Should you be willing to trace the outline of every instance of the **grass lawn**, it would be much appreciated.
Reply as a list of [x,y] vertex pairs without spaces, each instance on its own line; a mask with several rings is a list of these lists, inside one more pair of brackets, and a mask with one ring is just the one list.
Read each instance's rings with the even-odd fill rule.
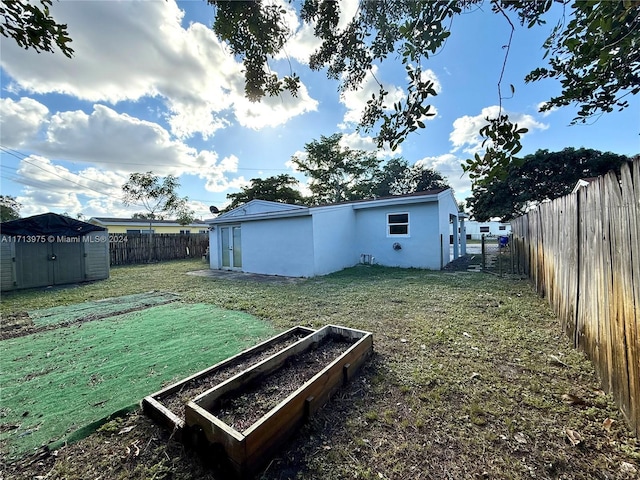
[[[4,296],[0,305],[3,315],[155,290],[180,294],[182,305],[208,305],[247,313],[268,321],[272,329],[279,331],[297,324],[317,327],[332,323],[374,332],[374,356],[351,383],[343,388],[295,437],[262,473],[262,479],[317,479],[494,478],[633,479],[640,473],[640,446],[629,432],[610,397],[601,392],[592,367],[583,354],[572,349],[546,303],[537,297],[527,281],[463,272],[439,272],[371,267],[358,267],[295,284],[275,284],[185,275],[187,271],[206,268],[201,261],[181,261],[155,265],[113,268],[110,279],[75,288],[16,293]],[[206,464],[171,438],[169,434],[137,412],[109,423],[83,440],[60,449],[57,454],[22,460],[8,466],[11,478],[85,479],[97,477],[127,479],[193,478],[220,479]],[[151,367],[144,363],[138,381],[148,378]],[[119,329],[105,343],[118,342]],[[60,327],[59,334],[74,329],[73,325]]]

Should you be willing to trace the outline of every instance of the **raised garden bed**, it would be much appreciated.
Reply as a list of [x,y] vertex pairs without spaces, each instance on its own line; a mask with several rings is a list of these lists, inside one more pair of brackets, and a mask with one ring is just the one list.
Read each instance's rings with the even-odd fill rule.
[[338,388],[351,378],[373,350],[372,333],[329,325],[309,335],[303,339],[197,396],[186,404],[185,415],[186,427],[190,433],[190,437],[196,445],[211,445],[224,452],[229,467],[238,477],[247,477],[256,472],[305,419],[322,406]]
[[188,401],[226,380],[288,347],[315,332],[315,330],[301,326],[297,326],[219,363],[166,387],[161,390],[146,397],[142,401],[142,407],[145,413],[156,421],[172,431],[175,437],[180,440],[185,423],[184,418],[185,406]]

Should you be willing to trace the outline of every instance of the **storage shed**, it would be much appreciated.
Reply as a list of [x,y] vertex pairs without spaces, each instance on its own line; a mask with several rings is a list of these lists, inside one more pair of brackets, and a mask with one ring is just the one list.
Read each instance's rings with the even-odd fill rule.
[[107,229],[71,218],[51,213],[0,223],[0,287],[1,291],[75,283],[109,278],[109,239]]

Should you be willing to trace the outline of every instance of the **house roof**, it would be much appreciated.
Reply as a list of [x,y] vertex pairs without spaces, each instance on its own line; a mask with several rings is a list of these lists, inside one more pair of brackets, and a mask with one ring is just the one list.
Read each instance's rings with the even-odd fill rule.
[[3,235],[14,236],[41,236],[39,235],[81,236],[93,231],[105,231],[105,228],[65,216],[52,213],[47,213],[1,223],[0,230]]
[[223,214],[214,219],[206,221],[210,224],[220,224],[238,221],[262,220],[272,218],[279,218],[309,216],[315,211],[326,209],[343,208],[350,206],[354,209],[361,209],[397,205],[404,205],[414,203],[438,202],[444,192],[451,192],[451,189],[443,188],[434,190],[418,192],[409,194],[343,202],[313,206],[309,207],[262,200],[253,200],[244,205]]
[[591,183],[597,180],[599,178],[597,177],[587,177],[583,178],[580,178],[576,183],[571,193],[576,193],[580,188],[585,187],[586,187]]
[[[183,226],[175,220],[153,220],[134,218],[101,217],[92,217],[88,222],[95,222],[104,225],[147,225],[151,222],[152,225],[176,226]],[[207,222],[200,220],[195,220],[186,226],[205,226]]]

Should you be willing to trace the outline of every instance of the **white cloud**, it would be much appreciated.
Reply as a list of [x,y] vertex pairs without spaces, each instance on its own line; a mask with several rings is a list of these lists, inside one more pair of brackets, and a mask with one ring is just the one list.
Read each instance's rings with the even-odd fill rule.
[[[465,153],[473,154],[483,149],[482,144],[483,139],[479,136],[479,130],[487,124],[485,118],[496,118],[500,112],[500,106],[492,106],[483,108],[480,114],[475,116],[464,116],[457,119],[453,122],[453,130],[450,134],[450,140],[453,146],[452,153],[461,150]],[[526,128],[531,132],[535,130],[544,130],[548,128],[548,125],[537,121],[530,115],[526,114],[508,112],[503,110],[502,114],[508,114],[511,122],[516,124],[521,128]]]
[[543,116],[541,117],[546,117],[548,116],[559,109],[558,107],[553,107],[550,109],[543,112],[540,112],[541,108],[542,108],[548,103],[545,101],[538,103],[537,107],[536,105],[536,110]]
[[296,97],[292,96],[289,92],[284,92],[280,95],[275,97],[266,97],[260,102],[251,102],[243,97],[237,99],[235,103],[235,111],[237,120],[242,126],[256,130],[266,127],[275,127],[283,124],[293,117],[311,111],[317,110],[318,102],[310,97],[306,88],[301,84]]
[[172,133],[182,139],[199,133],[206,139],[228,124],[227,114],[232,111],[242,124],[251,124],[252,128],[284,123],[297,115],[315,109],[316,105],[304,88],[299,96],[281,103],[275,116],[271,109],[260,104],[247,105],[244,99],[244,82],[242,67],[217,39],[211,29],[200,23],[193,23],[185,29],[181,25],[183,13],[173,0],[161,2],[56,2],[50,7],[56,19],[67,24],[75,53],[71,60],[60,54],[37,53],[19,48],[14,42],[3,43],[2,66],[14,81],[13,89],[42,94],[55,92],[94,102],[116,103],[153,97],[165,101]]
[[[156,123],[145,121],[117,112],[103,105],[94,105],[94,111],[89,115],[81,111],[58,112],[51,117],[44,132],[45,142],[25,138],[31,150],[37,152],[20,163],[17,182],[25,186],[23,197],[32,197],[38,189],[52,195],[54,191],[60,199],[54,205],[66,202],[68,212],[78,204],[78,193],[91,200],[90,209],[99,213],[102,209],[106,212],[128,211],[121,206],[116,208],[109,199],[121,197],[121,186],[132,172],[152,171],[159,176],[193,174],[204,180],[207,191],[218,192],[238,187],[245,181],[242,177],[230,180],[227,174],[237,172],[238,158],[231,155],[220,160],[215,152],[204,150],[199,151],[177,140],[172,139],[170,133]],[[75,174],[63,166],[54,164],[50,159],[90,165]],[[33,204],[33,200],[25,204]]]
[[436,94],[440,94],[442,90],[442,87],[438,78],[436,74],[431,69],[427,69],[421,72],[421,80],[424,82],[429,81],[433,83],[433,89],[435,90]]
[[400,146],[394,151],[387,147],[379,149],[376,142],[372,136],[361,136],[356,132],[342,135],[340,145],[355,150],[363,150],[369,152],[375,153],[378,159],[389,158],[395,156],[399,156],[402,152],[402,147]]
[[430,157],[425,157],[415,162],[418,165],[422,165],[428,168],[435,170],[445,177],[447,182],[454,190],[456,198],[460,201],[464,200],[471,195],[471,182],[467,174],[463,172],[461,165],[462,161],[461,158],[449,153],[438,156]]
[[121,203],[121,186],[127,178],[114,172],[105,172],[92,167],[74,173],[62,166],[53,164],[49,159],[40,156],[32,155],[22,160],[17,171],[18,178],[16,181],[24,186],[22,194],[16,198],[23,206],[20,213],[24,216],[33,215],[47,211],[66,212],[70,214],[85,213],[81,211],[83,202],[80,197],[89,200],[89,204],[95,205],[106,202],[110,205],[105,211],[111,215],[118,210],[114,204],[118,204],[120,210],[123,210]]
[[174,174],[178,175],[192,171],[197,172],[199,165],[195,160],[197,151],[178,140],[173,140],[168,131],[158,124],[119,113],[106,106],[96,104],[91,115],[79,110],[73,111],[59,112],[52,116],[46,132],[46,141],[32,144],[38,152],[50,158],[87,163],[128,173],[151,170],[160,175]]
[[[362,83],[357,90],[348,90],[341,93],[340,102],[345,106],[347,110],[344,117],[344,122],[354,124],[359,123],[368,100],[371,100],[373,94],[378,95],[380,87],[376,78],[378,72],[378,68],[375,64],[371,70],[367,73]],[[386,98],[386,105],[390,106],[406,97],[403,89],[399,87],[391,85],[383,84],[385,91],[389,92]]]
[[37,135],[43,125],[47,120],[49,112],[48,108],[42,104],[30,98],[24,97],[17,101],[7,98],[0,99],[0,143],[4,146],[10,148],[20,148],[24,143]]

